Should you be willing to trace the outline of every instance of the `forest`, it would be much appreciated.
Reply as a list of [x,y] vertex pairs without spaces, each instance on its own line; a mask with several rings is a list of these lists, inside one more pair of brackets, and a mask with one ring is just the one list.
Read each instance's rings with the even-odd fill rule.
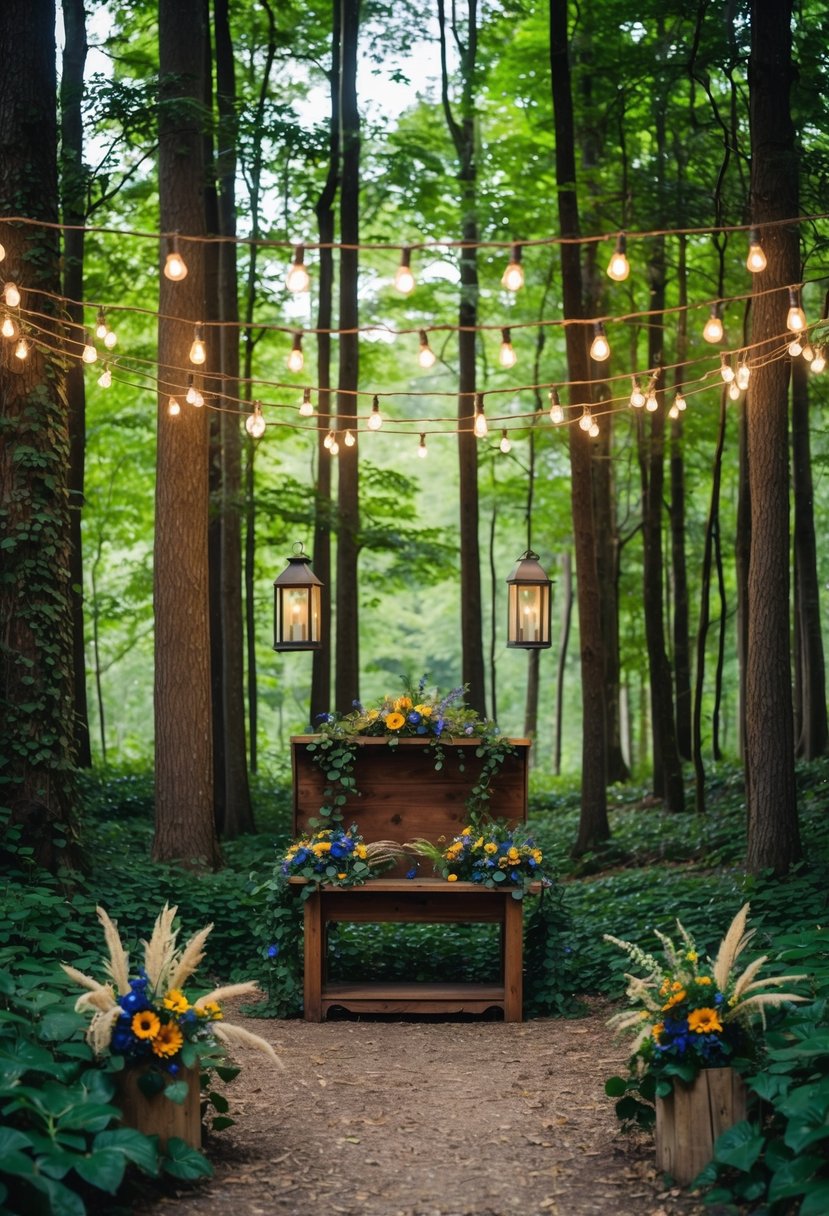
[[[706,946],[750,893],[779,975],[800,931],[817,1000],[825,968],[826,776],[826,556],[817,543],[829,506],[825,485],[829,271],[826,6],[820,3],[623,3],[619,0],[350,0],[301,4],[254,0],[5,0],[0,11],[0,428],[0,663],[0,850],[4,872],[0,965],[15,992],[22,960],[92,966],[75,913],[105,903],[137,941],[165,898],[214,923],[220,966],[234,981],[258,974],[273,1017],[301,1010],[301,922],[266,877],[291,835],[291,737],[320,733],[347,803],[350,729],[440,735],[445,717],[479,739],[485,773],[496,774],[508,739],[530,740],[529,823],[554,869],[561,902],[525,920],[525,1006],[532,1015],[563,1013],[569,991],[621,996],[622,964],[601,943],[602,932],[670,927],[679,906]],[[583,951],[545,985],[528,978],[531,961],[564,949],[564,937]],[[422,947],[439,971],[444,947],[422,927]],[[345,955],[369,949],[342,929]],[[250,939],[237,926],[240,906],[256,926]]]

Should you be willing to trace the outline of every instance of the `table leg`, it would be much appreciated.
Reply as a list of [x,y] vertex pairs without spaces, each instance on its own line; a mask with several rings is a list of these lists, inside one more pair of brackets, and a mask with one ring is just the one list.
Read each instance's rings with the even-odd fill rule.
[[504,1022],[521,1022],[523,1014],[523,908],[522,901],[514,899],[511,894],[504,897],[503,950],[504,996]]
[[322,903],[319,889],[306,899],[304,907],[304,1019],[311,1022],[320,1022],[322,1018],[321,1000],[324,970],[324,928],[322,916]]

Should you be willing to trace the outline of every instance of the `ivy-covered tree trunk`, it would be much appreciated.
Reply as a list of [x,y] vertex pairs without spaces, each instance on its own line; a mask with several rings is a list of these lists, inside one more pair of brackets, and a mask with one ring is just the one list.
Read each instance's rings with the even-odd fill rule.
[[[73,649],[70,589],[69,442],[65,379],[58,350],[63,336],[55,316],[61,289],[57,230],[37,223],[58,223],[55,7],[53,0],[6,0],[0,7],[0,214],[30,217],[35,223],[0,224],[0,241],[6,249],[3,280],[15,282],[21,291],[20,309],[13,312],[29,345],[27,358],[16,357],[17,344],[5,341],[0,348],[0,604],[0,831],[19,828],[17,844],[32,848],[35,862],[50,869],[78,863],[80,856],[72,804]],[[27,331],[28,316],[37,317],[37,330]]]
[[747,398],[747,432],[751,494],[751,545],[748,581],[748,656],[746,686],[747,867],[753,874],[768,868],[783,874],[801,855],[796,797],[789,636],[789,559],[788,360],[774,357],[788,310],[787,286],[799,281],[800,267],[797,226],[774,223],[798,215],[798,160],[788,98],[794,74],[791,56],[791,0],[771,5],[755,0],[751,6],[751,46],[749,76],[752,155],[751,210],[753,223],[762,230],[767,269],[753,276],[752,337],[754,365]]
[[[182,244],[189,271],[185,280],[173,283],[160,273],[158,349],[159,370],[155,547],[154,553],[156,817],[153,858],[197,867],[217,867],[220,859],[213,818],[210,670],[209,662],[207,529],[208,517],[208,410],[183,407],[177,417],[167,413],[170,394],[182,397],[195,325],[202,320],[205,304],[204,261],[198,242]],[[206,16],[201,0],[159,0],[159,190],[161,231],[197,237],[204,235],[204,149],[201,115]]]

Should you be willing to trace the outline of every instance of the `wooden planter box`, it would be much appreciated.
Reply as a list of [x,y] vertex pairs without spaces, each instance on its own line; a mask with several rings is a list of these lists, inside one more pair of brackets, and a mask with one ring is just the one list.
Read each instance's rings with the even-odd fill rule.
[[122,1112],[122,1124],[148,1136],[155,1135],[159,1136],[159,1150],[165,1152],[169,1138],[179,1138],[195,1149],[201,1149],[201,1104],[199,1067],[182,1068],[180,1077],[188,1083],[188,1093],[183,1103],[175,1103],[161,1091],[148,1098],[139,1087],[138,1081],[147,1066],[127,1067],[117,1078],[116,1102]]
[[740,1075],[731,1067],[717,1069],[704,1069],[690,1086],[675,1078],[671,1094],[665,1098],[656,1098],[656,1168],[668,1174],[680,1185],[687,1186],[712,1159],[714,1142],[721,1133],[746,1118],[746,1091]]

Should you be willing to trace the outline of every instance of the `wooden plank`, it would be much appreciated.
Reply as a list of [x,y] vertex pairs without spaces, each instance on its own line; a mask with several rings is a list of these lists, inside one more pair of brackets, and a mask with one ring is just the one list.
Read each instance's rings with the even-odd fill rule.
[[523,1014],[523,913],[521,901],[515,900],[509,895],[504,905],[503,948],[503,971],[505,993],[504,1020],[510,1022],[521,1022]]
[[305,901],[304,912],[304,1014],[306,1021],[318,1022],[322,1020],[321,998],[325,971],[325,928],[319,889]]
[[396,983],[369,984],[337,983],[326,987],[323,1000],[324,1012],[337,1006],[354,1013],[413,1013],[417,1014],[482,1013],[493,1008],[504,1009],[504,989],[499,985],[476,984],[458,985],[454,984]]
[[143,1065],[136,1067],[128,1067],[116,1076],[116,1102],[122,1113],[121,1125],[141,1131],[144,1135],[158,1135],[160,1151],[165,1152],[170,1138],[179,1138],[195,1149],[201,1149],[200,1071],[198,1067],[182,1067],[180,1079],[187,1081],[188,1091],[184,1103],[175,1103],[161,1091],[148,1098],[139,1087],[138,1079],[148,1069]]
[[465,890],[456,892],[453,885],[442,883],[425,890],[415,890],[402,886],[391,892],[374,889],[371,885],[353,889],[322,888],[320,895],[323,921],[350,921],[368,923],[504,923],[505,898],[511,904],[518,903],[509,895],[483,890],[474,884],[465,884]]
[[746,1090],[738,1073],[732,1068],[702,1070],[694,1082],[689,1085],[675,1079],[672,1092],[665,1098],[656,1098],[656,1168],[670,1175],[680,1185],[688,1185],[712,1158],[714,1141],[725,1129],[746,1118]]

